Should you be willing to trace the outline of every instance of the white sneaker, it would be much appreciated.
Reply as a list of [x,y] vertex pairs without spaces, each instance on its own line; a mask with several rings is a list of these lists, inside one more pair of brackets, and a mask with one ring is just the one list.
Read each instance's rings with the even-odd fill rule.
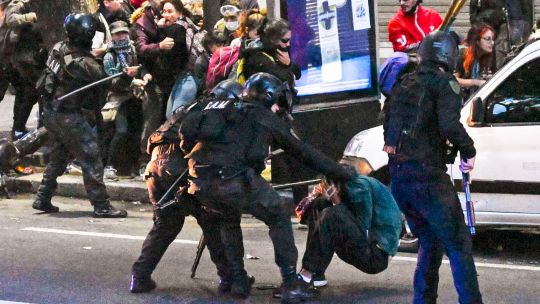
[[106,166],[104,169],[104,178],[108,180],[112,180],[115,181],[119,180],[119,179],[116,173],[118,171],[111,166]]

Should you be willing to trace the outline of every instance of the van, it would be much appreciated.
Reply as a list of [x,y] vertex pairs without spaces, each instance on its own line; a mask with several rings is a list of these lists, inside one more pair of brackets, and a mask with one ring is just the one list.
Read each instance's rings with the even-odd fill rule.
[[[478,228],[488,228],[501,227],[515,229],[526,227],[540,229],[540,39],[529,44],[514,58],[503,67],[466,101],[461,111],[461,122],[474,141],[477,152],[475,167],[471,174],[472,183],[470,185],[476,213],[476,224]],[[388,157],[382,150],[384,143],[382,125],[358,133],[350,140],[344,152],[344,158],[355,165],[362,173],[376,177],[388,183]],[[459,160],[448,166],[448,172],[456,186],[463,210],[465,210],[465,201],[464,194],[459,192],[462,188],[462,176],[459,170]]]

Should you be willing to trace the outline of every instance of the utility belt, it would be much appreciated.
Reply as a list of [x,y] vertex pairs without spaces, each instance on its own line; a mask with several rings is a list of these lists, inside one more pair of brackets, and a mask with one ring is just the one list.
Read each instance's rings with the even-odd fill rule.
[[189,162],[190,175],[195,178],[206,180],[207,179],[213,179],[218,178],[222,180],[227,180],[232,179],[236,177],[243,176],[247,169],[248,168],[243,168],[224,166],[199,164],[194,162]]

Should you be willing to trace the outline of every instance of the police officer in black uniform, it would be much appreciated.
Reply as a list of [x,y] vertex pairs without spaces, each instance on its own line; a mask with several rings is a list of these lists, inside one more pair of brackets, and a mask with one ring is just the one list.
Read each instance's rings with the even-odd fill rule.
[[147,152],[151,155],[151,159],[146,168],[145,177],[150,199],[154,212],[154,224],[143,244],[141,255],[133,265],[130,289],[132,293],[148,292],[157,286],[151,278],[152,273],[167,249],[181,231],[186,216],[191,215],[195,217],[202,229],[212,260],[216,265],[220,281],[217,291],[221,294],[231,291],[231,279],[220,235],[218,222],[219,214],[202,209],[200,205],[196,199],[184,199],[192,195],[183,194],[181,201],[162,210],[156,205],[162,197],[187,167],[187,162],[179,146],[178,128],[188,109],[198,108],[212,101],[235,100],[242,94],[242,86],[233,80],[226,80],[221,82],[212,90],[211,97],[188,106],[178,108],[168,120],[149,137]]
[[461,159],[461,170],[465,172],[472,170],[476,152],[473,141],[466,132],[459,120],[461,105],[460,88],[452,74],[458,58],[458,41],[455,34],[438,31],[426,36],[419,46],[418,53],[420,63],[415,72],[403,76],[399,85],[395,86],[389,101],[386,105],[385,132],[385,150],[389,155],[389,166],[393,193],[413,232],[419,238],[419,250],[417,266],[414,277],[414,303],[436,303],[438,283],[438,271],[441,264],[443,254],[446,253],[450,261],[455,286],[459,296],[459,303],[482,303],[472,252],[472,243],[464,218],[459,200],[447,172],[447,140],[459,151]]
[[52,140],[52,150],[49,162],[46,167],[41,184],[37,192],[37,196],[32,206],[35,209],[48,213],[58,212],[59,208],[51,204],[51,199],[57,186],[56,178],[63,174],[71,156],[79,161],[83,171],[83,179],[88,197],[94,208],[93,217],[127,217],[127,211],[115,209],[110,203],[103,180],[103,166],[95,134],[93,129],[99,121],[96,116],[101,106],[99,96],[100,89],[93,89],[60,101],[57,98],[83,86],[101,79],[106,76],[102,66],[97,63],[90,51],[92,39],[96,31],[97,21],[89,14],[76,13],[68,15],[63,23],[68,37],[68,41],[59,42],[53,48],[49,55],[46,68],[38,84],[45,100],[44,111],[44,123]]
[[344,179],[351,178],[350,173],[345,170],[320,152],[299,140],[283,120],[277,117],[270,109],[277,102],[291,93],[286,83],[267,73],[257,73],[248,79],[244,87],[243,97],[246,102],[210,103],[201,111],[190,112],[180,127],[181,147],[187,154],[191,178],[190,193],[194,194],[205,207],[221,213],[221,234],[233,279],[232,287],[238,296],[248,297],[251,287],[244,268],[243,259],[244,253],[240,223],[242,213],[250,213],[270,227],[269,234],[273,242],[276,262],[280,269],[283,281],[282,288],[282,303],[293,303],[312,298],[316,295],[316,291],[296,275],[296,268],[298,253],[295,246],[290,217],[290,210],[277,193],[260,175],[271,144],[278,143],[288,153],[296,157],[310,167],[325,174]]

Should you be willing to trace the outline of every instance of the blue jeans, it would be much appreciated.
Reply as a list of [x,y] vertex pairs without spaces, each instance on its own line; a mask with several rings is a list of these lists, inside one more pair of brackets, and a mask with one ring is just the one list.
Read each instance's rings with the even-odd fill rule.
[[177,78],[173,87],[167,103],[166,118],[170,117],[175,109],[183,105],[189,104],[191,102],[197,97],[197,94],[199,85],[194,77],[191,72],[182,72]]
[[448,256],[456,289],[459,297],[459,303],[463,304],[474,303],[482,303],[482,299],[479,289],[476,271],[472,254],[472,241],[465,223],[460,203],[449,176],[439,168],[427,168],[420,165],[408,165],[390,164],[390,171],[392,186],[392,192],[401,210],[405,215],[412,231],[419,239],[418,261],[414,276],[414,304],[427,303],[436,303],[439,277],[439,270],[444,252]]

